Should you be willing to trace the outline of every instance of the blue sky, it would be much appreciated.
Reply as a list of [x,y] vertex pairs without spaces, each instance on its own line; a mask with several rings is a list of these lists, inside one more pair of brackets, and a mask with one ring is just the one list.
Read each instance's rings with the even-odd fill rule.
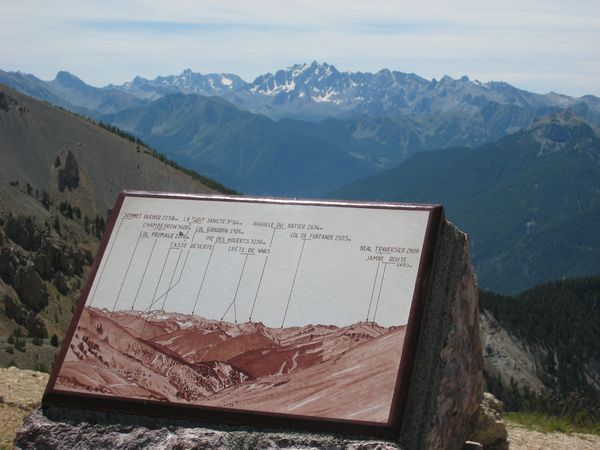
[[32,73],[44,79],[52,79],[58,70],[68,70],[92,85],[119,84],[139,75],[149,78],[178,73],[187,68],[203,73],[214,72],[235,73],[249,81],[260,74],[302,62],[328,62],[341,70],[374,72],[383,68],[415,73],[429,79],[449,75],[456,78],[466,74],[472,79],[505,81],[522,88],[541,93],[552,91],[578,96],[586,94],[600,95],[600,1],[460,1],[416,2],[368,0],[294,1],[256,1],[128,0],[95,2],[65,0],[20,2],[1,0],[3,25],[0,29],[0,69]]

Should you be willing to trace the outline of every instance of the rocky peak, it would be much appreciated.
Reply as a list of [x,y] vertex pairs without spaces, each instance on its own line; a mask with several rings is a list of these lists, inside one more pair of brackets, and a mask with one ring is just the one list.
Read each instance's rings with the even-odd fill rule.
[[197,73],[188,67],[178,75],[158,76],[152,80],[136,77],[132,82],[123,84],[120,88],[133,91],[149,91],[156,90],[162,95],[175,92],[187,94],[193,94],[212,95],[222,93],[239,89],[247,84],[237,75],[221,73],[213,73],[207,74]]
[[589,126],[582,118],[578,116],[576,112],[571,109],[567,109],[553,114],[536,118],[530,127],[533,130],[545,127],[549,125],[558,125],[570,128],[584,125]]
[[537,156],[542,156],[560,151],[568,145],[571,145],[578,148],[585,147],[595,148],[595,153],[600,154],[600,130],[596,129],[590,125],[580,117],[572,109],[568,109],[548,116],[537,118],[526,131],[541,145]]
[[278,71],[274,74],[268,73],[256,78],[249,87],[250,92],[271,96],[290,94],[290,98],[301,97],[311,98],[317,102],[332,101],[350,86],[349,74],[340,72],[332,65],[314,61],[310,64],[298,64]]
[[54,82],[68,88],[87,88],[90,87],[80,79],[74,75],[66,71],[59,71],[56,76]]

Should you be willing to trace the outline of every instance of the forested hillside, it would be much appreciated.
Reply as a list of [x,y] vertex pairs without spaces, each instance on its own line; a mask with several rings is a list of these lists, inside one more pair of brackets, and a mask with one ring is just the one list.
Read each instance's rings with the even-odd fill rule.
[[[498,370],[496,362],[501,351],[491,343],[486,346],[486,337],[484,333],[484,355],[486,359],[486,377],[489,390],[503,400],[509,410],[539,411],[557,415],[567,416],[581,424],[600,422],[600,276],[560,280],[540,285],[512,297],[482,291],[480,298],[480,306],[483,313],[491,315],[530,356],[529,369],[543,383],[540,387],[512,376],[510,370]],[[513,360],[513,365],[520,364]]]

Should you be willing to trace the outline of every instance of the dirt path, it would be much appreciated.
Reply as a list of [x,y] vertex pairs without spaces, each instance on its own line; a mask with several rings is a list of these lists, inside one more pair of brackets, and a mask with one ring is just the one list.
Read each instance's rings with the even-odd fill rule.
[[37,407],[40,403],[42,395],[48,380],[48,374],[27,370],[23,370],[12,367],[7,369],[0,368],[0,449],[7,449],[12,448],[12,444],[16,431],[21,425],[24,417],[31,411]]
[[600,436],[585,434],[565,434],[556,432],[550,433],[544,433],[525,429],[514,423],[507,422],[507,427],[510,444],[510,450],[600,450]]

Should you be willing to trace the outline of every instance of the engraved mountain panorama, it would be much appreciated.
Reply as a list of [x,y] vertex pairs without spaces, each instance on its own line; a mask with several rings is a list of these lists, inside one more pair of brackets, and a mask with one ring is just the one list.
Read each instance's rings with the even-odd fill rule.
[[177,313],[125,311],[115,311],[86,307],[81,316],[57,380],[56,389],[61,390],[87,392],[123,397],[253,410],[380,422],[385,422],[390,410],[406,326],[383,327],[374,322],[362,322],[343,327],[320,325],[309,325],[301,327],[269,328],[258,322],[233,323]]

